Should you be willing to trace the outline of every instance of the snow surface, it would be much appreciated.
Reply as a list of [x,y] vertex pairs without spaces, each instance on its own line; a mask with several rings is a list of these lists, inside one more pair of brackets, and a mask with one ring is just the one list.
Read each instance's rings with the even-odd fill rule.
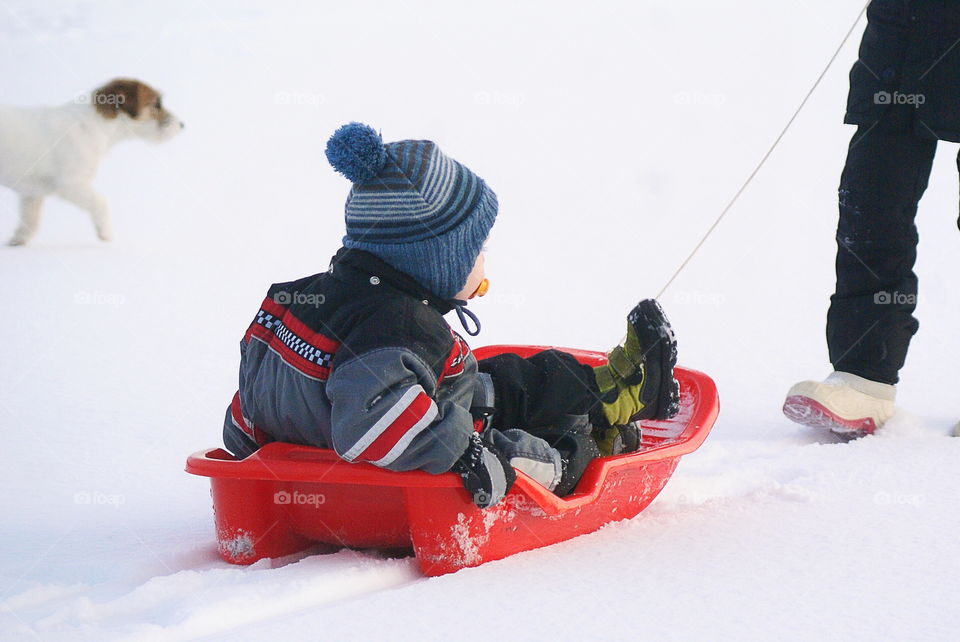
[[[901,411],[881,435],[846,444],[793,425],[779,414],[784,392],[793,382],[829,372],[822,330],[832,281],[837,183],[851,129],[841,124],[848,70],[855,58],[862,22],[793,128],[710,240],[662,298],[679,336],[682,363],[711,373],[721,389],[723,408],[714,432],[700,450],[684,459],[662,495],[642,515],[568,542],[436,579],[421,579],[413,561],[348,551],[238,568],[216,558],[207,481],[181,472],[188,453],[218,443],[222,413],[236,386],[237,344],[268,284],[321,271],[338,245],[347,185],[324,162],[322,144],[338,125],[356,119],[381,128],[386,139],[431,138],[486,179],[499,195],[501,211],[487,256],[493,291],[474,307],[485,323],[481,343],[517,342],[607,348],[623,334],[623,315],[637,299],[657,293],[766,151],[861,10],[862,1],[690,3],[242,3],[223,0],[152,3],[2,0],[0,10],[2,101],[20,104],[62,103],[115,75],[139,76],[165,91],[165,103],[188,124],[181,137],[160,147],[125,142],[106,159],[97,180],[115,212],[116,242],[99,244],[85,214],[54,200],[32,247],[0,250],[0,290],[5,332],[0,355],[0,424],[5,430],[0,501],[0,634],[2,640],[347,639],[956,639],[960,517],[957,489],[960,442],[946,436],[960,413],[953,391],[958,350],[956,146],[943,143],[921,211],[921,323],[900,388]],[[13,232],[17,207],[12,193],[0,189],[0,229]]]

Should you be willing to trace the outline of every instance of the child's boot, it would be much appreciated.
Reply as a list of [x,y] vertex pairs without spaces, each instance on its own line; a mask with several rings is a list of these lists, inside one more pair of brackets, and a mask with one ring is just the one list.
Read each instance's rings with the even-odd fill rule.
[[593,368],[603,404],[603,413],[609,425],[615,427],[624,426],[643,419],[665,419],[675,416],[679,409],[679,387],[673,375],[677,357],[677,346],[672,328],[659,304],[651,298],[639,303],[628,315],[627,337],[624,343],[610,351],[607,364]]
[[833,372],[824,382],[804,381],[793,386],[788,393],[783,408],[784,415],[798,423],[818,428],[826,428],[841,436],[854,438],[873,433],[889,419],[894,410],[895,386],[870,380],[847,372]]
[[601,456],[609,456],[623,454],[637,451],[640,447],[642,439],[642,430],[639,422],[631,422],[624,425],[608,427],[599,427],[595,428],[593,435]]
[[480,508],[489,508],[503,499],[512,487],[516,478],[515,472],[509,461],[494,445],[489,437],[483,437],[478,433],[473,433],[465,451],[450,470],[460,475],[465,488],[470,493],[475,504]]
[[589,434],[575,433],[569,433],[553,441],[552,445],[560,453],[563,469],[560,483],[554,488],[554,493],[561,497],[568,495],[575,489],[590,462],[600,455],[594,440]]
[[579,482],[590,462],[601,454],[591,433],[592,427],[586,415],[566,415],[549,430],[538,431],[537,435],[559,452],[562,468],[560,481],[553,490],[555,494],[562,497],[571,493]]

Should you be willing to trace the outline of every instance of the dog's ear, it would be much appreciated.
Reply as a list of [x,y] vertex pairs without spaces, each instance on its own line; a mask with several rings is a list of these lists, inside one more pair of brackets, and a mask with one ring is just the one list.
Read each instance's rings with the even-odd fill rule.
[[93,92],[93,103],[98,113],[107,118],[116,118],[121,111],[127,114],[132,118],[137,118],[143,109],[154,104],[159,97],[158,93],[146,84],[133,79],[117,78]]

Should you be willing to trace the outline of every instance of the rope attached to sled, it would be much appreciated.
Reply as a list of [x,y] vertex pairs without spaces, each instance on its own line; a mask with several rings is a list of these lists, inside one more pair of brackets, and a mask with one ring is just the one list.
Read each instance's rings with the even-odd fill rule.
[[869,1],[864,5],[853,23],[831,57],[827,64],[772,144],[757,165],[691,252],[681,264],[656,296],[659,300],[665,292],[698,252],[757,174],[778,145],[806,104],[832,65],[866,11]]

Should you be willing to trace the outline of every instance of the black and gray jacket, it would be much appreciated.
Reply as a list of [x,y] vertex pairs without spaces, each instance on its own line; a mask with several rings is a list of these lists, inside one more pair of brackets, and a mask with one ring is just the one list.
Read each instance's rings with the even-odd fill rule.
[[453,305],[434,296],[415,281],[366,251],[340,249],[327,272],[271,287],[242,341],[238,392],[227,410],[224,425],[224,442],[235,455],[244,458],[268,441],[282,441],[334,449],[345,461],[370,463],[395,471],[419,469],[434,473],[447,472],[467,447],[475,423],[470,411],[476,393],[487,394],[477,374],[477,362],[465,341],[442,318]]

